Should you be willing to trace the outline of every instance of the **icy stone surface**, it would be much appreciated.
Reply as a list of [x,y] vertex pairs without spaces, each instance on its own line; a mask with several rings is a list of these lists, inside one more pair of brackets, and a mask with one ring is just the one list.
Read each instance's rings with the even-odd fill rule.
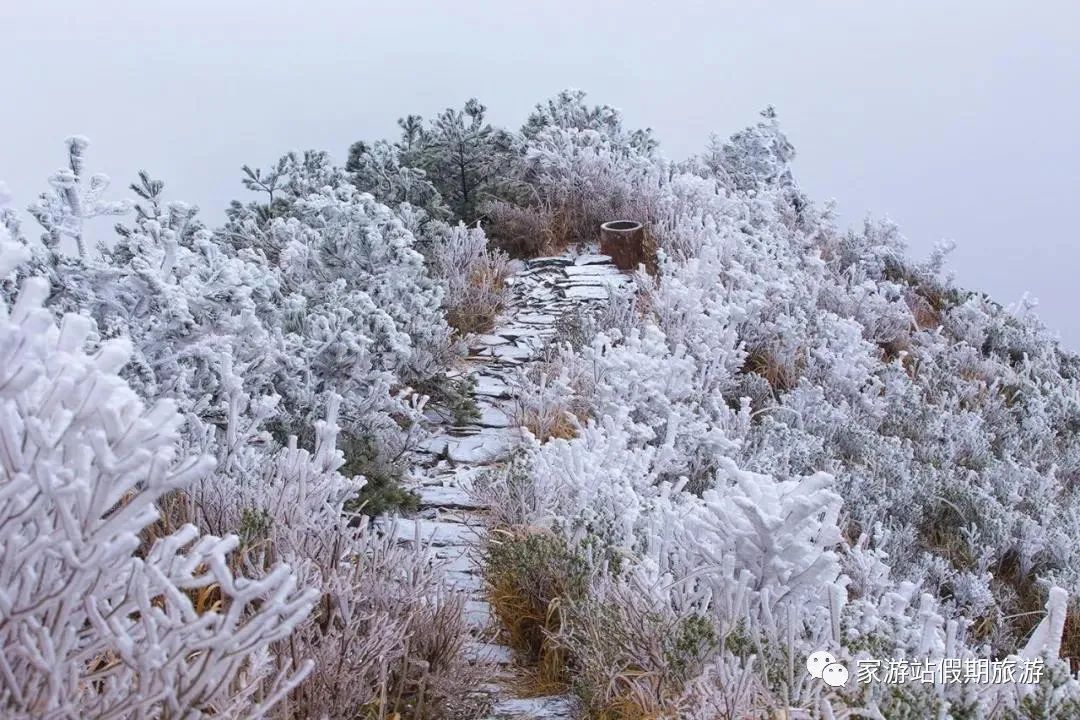
[[596,277],[613,278],[622,277],[618,270],[609,265],[575,265],[564,268],[563,272],[568,276],[572,278],[585,277]]
[[574,259],[574,265],[580,266],[583,265],[611,265],[611,257],[606,255],[592,254],[587,254],[585,255],[581,255]]
[[423,485],[415,489],[420,498],[421,507],[478,509],[482,507],[481,503],[463,488],[454,486]]
[[490,720],[508,720],[512,718],[529,718],[533,720],[545,720],[566,719],[574,717],[572,702],[564,696],[548,696],[546,697],[520,698],[504,700],[494,705],[489,716]]
[[510,342],[506,338],[500,335],[490,334],[482,334],[475,337],[472,341],[472,345],[478,347],[484,347],[500,345]]
[[601,300],[609,297],[609,291],[605,286],[587,285],[576,286],[568,287],[565,292],[567,297],[577,299],[584,298]]
[[477,395],[482,395],[492,397],[509,397],[509,388],[503,380],[489,375],[482,375],[477,378],[475,393]]
[[513,651],[507,646],[493,643],[473,642],[465,645],[465,653],[472,661],[486,664],[509,665],[514,662]]
[[511,414],[502,408],[493,406],[479,401],[476,406],[480,413],[480,417],[476,422],[477,425],[490,428],[502,428],[509,427],[513,424]]
[[509,428],[472,428],[473,434],[436,436],[421,443],[421,448],[434,454],[446,457],[455,462],[461,463],[486,464],[507,456],[517,442],[517,432]]
[[557,318],[553,315],[544,313],[522,313],[517,316],[518,322],[537,325],[547,325],[554,324]]
[[420,518],[398,518],[394,523],[397,541],[410,542],[419,537],[420,542],[436,547],[444,546],[470,547],[474,544],[480,529],[462,523],[443,520],[431,520]]

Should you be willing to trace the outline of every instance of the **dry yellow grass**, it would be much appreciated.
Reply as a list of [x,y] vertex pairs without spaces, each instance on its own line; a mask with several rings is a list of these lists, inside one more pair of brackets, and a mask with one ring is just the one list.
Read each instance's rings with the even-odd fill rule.
[[[520,421],[540,442],[545,442],[551,439],[564,439],[568,440],[577,437],[578,429],[571,420],[572,414],[568,412],[564,412],[552,419],[546,418],[540,413],[530,410],[526,410],[521,414]],[[578,417],[581,422],[586,418]]]
[[914,291],[910,291],[905,294],[905,299],[911,313],[914,330],[933,330],[941,325],[941,314],[935,306],[933,301]]
[[781,392],[787,391],[794,387],[797,381],[797,371],[781,361],[772,353],[761,350],[756,350],[749,353],[743,365],[743,371],[755,373],[763,377],[774,390]]
[[501,528],[490,531],[485,567],[489,602],[502,627],[505,640],[533,671],[524,677],[531,692],[549,694],[565,690],[568,682],[568,656],[554,639],[563,623],[562,603],[564,598],[580,594],[584,589],[583,575],[575,557],[569,552],[559,537],[549,531],[533,528]]

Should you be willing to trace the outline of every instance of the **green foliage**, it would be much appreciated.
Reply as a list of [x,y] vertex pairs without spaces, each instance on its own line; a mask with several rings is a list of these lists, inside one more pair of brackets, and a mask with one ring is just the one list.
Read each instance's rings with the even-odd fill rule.
[[237,533],[243,547],[249,547],[269,537],[273,521],[268,510],[264,508],[246,508],[241,512],[240,523]]
[[669,637],[665,651],[665,658],[672,671],[678,675],[687,675],[700,666],[719,646],[719,639],[714,624],[704,615],[695,614],[681,619],[676,626],[675,630]]
[[478,421],[481,415],[474,396],[476,381],[473,375],[465,375],[449,381],[445,387],[445,394],[443,400],[450,412],[455,425],[466,425]]
[[375,517],[391,513],[405,514],[415,512],[419,509],[419,497],[414,493],[402,487],[396,479],[385,477],[368,478],[367,483],[355,498],[346,503],[346,510],[350,512],[359,512],[370,517]]
[[388,471],[384,463],[380,462],[376,445],[371,437],[346,437],[339,444],[345,454],[345,462],[339,472],[349,477],[363,476],[367,482],[357,496],[346,503],[345,509],[350,512],[358,512],[373,517],[395,512],[402,513],[414,512],[419,509],[419,497],[414,493],[402,487],[398,476]]
[[740,658],[746,658],[755,653],[755,646],[753,640],[748,633],[747,624],[745,620],[740,620],[731,631],[728,632],[723,639],[723,646],[725,650]]
[[481,416],[474,396],[476,381],[472,375],[464,375],[452,378],[443,376],[413,385],[417,391],[428,396],[431,407],[445,412],[456,426],[468,425],[479,420]]
[[356,174],[356,181],[361,190],[371,192],[382,201],[392,203],[408,202],[424,209],[433,217],[445,217],[447,208],[454,219],[470,223],[480,218],[479,207],[499,174],[498,169],[511,153],[512,135],[495,128],[485,121],[486,107],[473,97],[460,110],[448,108],[427,123],[419,115],[410,115],[397,121],[401,131],[400,140],[392,145],[382,141],[371,144],[357,142],[350,147],[346,169]]
[[1069,667],[1066,662],[1051,661],[1046,665],[1038,687],[1030,694],[1022,699],[1016,708],[1007,709],[1004,716],[1008,720],[1073,720],[1080,717],[1080,702],[1076,698],[1075,692],[1071,694],[1064,692],[1064,686],[1077,683],[1077,679],[1070,676]]
[[455,217],[469,224],[479,218],[478,208],[486,189],[495,177],[499,159],[506,155],[510,142],[509,135],[485,122],[486,107],[474,98],[467,102],[462,110],[448,108],[431,121],[427,128],[421,129],[418,116],[411,116],[399,122],[403,132],[401,144],[406,149],[403,155],[405,164],[422,169],[446,201]]
[[588,591],[589,565],[583,555],[571,548],[561,535],[547,532],[512,531],[495,531],[487,546],[484,561],[484,571],[492,607],[506,629],[512,646],[530,662],[542,664],[553,656],[550,638],[561,626],[561,608],[568,599],[581,599]]

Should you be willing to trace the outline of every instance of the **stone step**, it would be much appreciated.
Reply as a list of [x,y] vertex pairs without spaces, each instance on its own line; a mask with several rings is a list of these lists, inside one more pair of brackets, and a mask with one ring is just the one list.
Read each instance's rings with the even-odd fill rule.
[[518,314],[514,317],[516,322],[528,325],[553,325],[557,320],[556,316],[545,313],[523,312]]
[[445,584],[452,589],[477,594],[481,593],[485,587],[485,582],[483,578],[476,569],[471,567],[465,571],[455,570],[445,572],[444,577]]
[[434,547],[452,547],[469,548],[473,546],[481,532],[480,528],[463,523],[444,520],[433,520],[421,518],[396,518],[393,522],[393,527],[396,533],[396,538],[399,542],[406,543],[415,542],[418,536],[421,543]]
[[626,277],[614,265],[594,264],[582,264],[565,267],[562,272],[568,277],[604,277],[617,278],[624,282]]
[[458,509],[466,509],[473,510],[483,508],[484,504],[464,489],[460,487],[440,485],[423,485],[414,489],[420,500],[421,508]]
[[573,260],[573,264],[578,266],[585,265],[612,265],[612,260],[611,256],[598,254],[584,254],[578,256]]
[[488,464],[507,457],[519,441],[520,431],[515,428],[478,428],[476,432],[463,435],[444,435],[428,438],[419,444],[420,450],[442,457],[447,457],[453,462],[477,465]]
[[470,347],[487,347],[505,344],[509,341],[504,337],[499,334],[480,334],[470,337]]
[[[549,267],[559,267],[569,265],[573,263],[574,259],[567,256],[548,256],[546,257],[540,257],[527,260],[526,264],[528,268]],[[607,257],[607,261],[610,262],[610,257],[604,256]]]
[[471,627],[481,631],[489,629],[493,622],[494,618],[490,604],[485,600],[473,599],[465,601],[464,612],[466,620]]
[[477,641],[471,641],[466,643],[463,649],[463,653],[468,661],[477,664],[486,664],[502,666],[511,666],[514,661],[514,653],[510,647],[500,644]]
[[528,698],[514,698],[502,700],[495,703],[489,712],[487,720],[569,720],[575,717],[573,701],[568,695]]
[[506,382],[498,378],[492,377],[488,375],[478,375],[474,394],[481,396],[499,398],[506,398],[510,397],[510,389]]
[[563,291],[566,298],[579,299],[602,300],[610,298],[610,291],[606,286],[590,285],[579,285],[565,288]]

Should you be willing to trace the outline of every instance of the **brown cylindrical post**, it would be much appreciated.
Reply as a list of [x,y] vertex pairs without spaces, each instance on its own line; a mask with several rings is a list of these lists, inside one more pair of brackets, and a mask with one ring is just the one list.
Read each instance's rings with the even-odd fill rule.
[[612,257],[613,263],[621,270],[636,270],[638,265],[645,262],[645,255],[643,246],[644,236],[644,229],[642,224],[634,221],[625,220],[607,222],[601,225],[600,252]]

